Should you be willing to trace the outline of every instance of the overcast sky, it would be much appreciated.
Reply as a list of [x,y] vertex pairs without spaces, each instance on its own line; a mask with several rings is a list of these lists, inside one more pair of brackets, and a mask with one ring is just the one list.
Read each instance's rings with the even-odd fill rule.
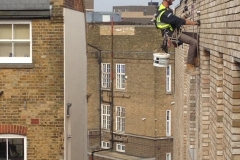
[[[146,5],[144,6],[148,5],[148,2],[151,2],[151,0],[94,0],[94,11],[97,12],[106,11],[110,12],[112,11],[112,7],[114,6],[118,6],[135,5]],[[175,0],[173,4],[173,6],[175,6],[180,3],[180,0]],[[152,0],[153,3],[154,2],[159,2],[159,4],[163,1],[161,0]]]

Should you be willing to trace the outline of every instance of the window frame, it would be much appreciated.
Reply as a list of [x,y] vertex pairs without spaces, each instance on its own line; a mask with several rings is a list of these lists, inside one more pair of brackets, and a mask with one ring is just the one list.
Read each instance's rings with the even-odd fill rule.
[[[117,143],[116,146],[116,151],[120,152],[125,153],[126,150],[125,145],[121,143]],[[118,146],[120,146],[120,149],[118,149]],[[124,150],[123,148],[124,146]]]
[[168,65],[166,68],[166,92],[169,93],[171,92],[171,65]]
[[[116,89],[121,90],[125,90],[126,86],[126,77],[125,79],[126,73],[126,65],[124,64],[117,63],[116,66]],[[124,65],[124,69],[122,68]],[[121,71],[125,70],[124,71],[124,72]],[[123,83],[121,82],[124,81]]]
[[[10,21],[4,20],[0,20],[0,24],[7,24],[11,25],[18,24],[29,24],[29,37],[30,35],[29,39],[22,39],[14,40],[13,37],[13,33],[12,35],[12,39],[0,39],[0,42],[29,42],[30,44],[30,53],[29,57],[0,57],[0,64],[7,64],[12,63],[10,64],[27,63],[31,63],[33,62],[32,50],[32,21],[30,20],[20,20]],[[12,30],[12,34],[14,31],[15,30]],[[13,45],[12,48],[13,50]]]
[[171,110],[166,110],[166,136],[171,136]]
[[[23,146],[24,150],[24,160],[27,160],[27,137],[22,135],[12,134],[0,134],[0,139],[12,139],[16,138],[16,139],[20,138],[24,139],[24,148]],[[7,159],[10,159],[8,157],[8,153],[7,155]]]
[[[111,142],[101,141],[101,148],[106,149],[110,149],[110,143]],[[105,143],[106,145],[106,146],[104,145]],[[107,146],[108,144],[109,146]]]
[[[110,126],[111,124],[110,120],[111,120],[110,110],[110,106],[111,105],[101,104],[101,128],[106,130],[110,130]],[[106,110],[105,114],[104,111],[104,110]]]
[[101,63],[101,88],[106,89],[110,89],[111,87],[111,64],[109,63]]
[[116,132],[125,132],[125,112],[126,114],[125,110],[125,107],[120,106],[116,106]]
[[[166,160],[171,160],[171,153],[166,153]],[[169,154],[169,158],[168,156]]]

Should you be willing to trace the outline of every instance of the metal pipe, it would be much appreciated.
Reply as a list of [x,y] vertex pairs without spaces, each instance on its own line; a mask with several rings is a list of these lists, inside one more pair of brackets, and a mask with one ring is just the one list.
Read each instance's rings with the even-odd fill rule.
[[86,44],[89,46],[99,51],[97,52],[99,53],[98,56],[99,72],[99,113],[100,111],[99,116],[99,120],[100,118],[99,125],[99,129],[100,135],[99,140],[99,144],[101,147],[101,142],[102,138],[100,137],[102,137],[101,132],[101,119],[102,121],[101,117],[101,113],[102,109],[101,108],[102,97],[101,82],[102,84],[101,75],[101,70],[102,56],[101,49],[100,49],[97,47],[90,44]]
[[112,72],[111,77],[111,148],[113,149],[114,144],[112,143],[114,143],[113,138],[113,124],[114,120],[113,119],[114,103],[113,87],[114,81],[114,77],[113,72],[114,74],[113,69],[114,69],[113,64],[114,66],[113,61],[113,18],[112,16],[111,27],[112,42],[111,47],[112,47],[111,50],[112,54],[111,52],[111,74]]

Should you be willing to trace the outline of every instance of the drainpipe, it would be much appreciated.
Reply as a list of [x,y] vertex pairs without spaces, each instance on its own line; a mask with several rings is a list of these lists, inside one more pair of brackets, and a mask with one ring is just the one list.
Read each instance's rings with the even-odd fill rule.
[[[101,75],[101,69],[102,57],[101,50],[98,48],[90,44],[86,44],[89,46],[99,51],[97,52],[99,53],[98,56],[99,72],[99,106],[100,110],[99,108],[100,114],[99,113],[100,117],[100,123],[99,127],[100,133],[100,147],[101,145],[101,119],[102,121],[101,116],[101,107],[102,97],[101,82],[102,84]],[[111,150],[112,148],[108,149],[104,149],[96,150],[91,152],[92,160],[94,160],[94,153],[104,151]]]
[[111,50],[112,54],[111,52],[111,148],[113,149],[114,144],[112,143],[114,143],[113,136],[114,132],[113,134],[113,127],[114,119],[113,121],[114,106],[114,100],[113,89],[114,81],[114,77],[113,72],[114,74],[113,68],[114,70],[113,64],[114,66],[113,60],[114,56],[113,58],[113,37],[114,39],[113,32],[113,18],[112,16],[111,29],[112,42],[111,47],[112,47]]
[[101,77],[101,67],[102,59],[101,50],[98,48],[90,44],[86,44],[89,46],[97,50],[98,50],[98,57],[99,71],[99,113],[100,111],[99,115],[100,119],[99,123],[100,121],[99,125],[100,137],[100,147],[101,145],[101,135],[102,137],[101,132],[101,119],[102,121],[101,116],[101,107],[102,97],[101,82],[102,84]]

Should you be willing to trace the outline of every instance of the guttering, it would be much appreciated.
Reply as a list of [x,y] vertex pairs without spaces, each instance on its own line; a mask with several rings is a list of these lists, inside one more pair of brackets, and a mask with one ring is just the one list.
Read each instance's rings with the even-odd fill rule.
[[104,151],[111,150],[109,149],[99,149],[101,150],[92,151],[91,157],[92,155],[92,160],[94,160],[94,153]]
[[34,10],[0,10],[0,19],[50,19],[51,17],[51,9],[49,8],[50,9]]
[[101,119],[102,121],[101,116],[101,107],[102,97],[101,82],[102,84],[101,77],[101,70],[102,56],[101,52],[102,50],[97,47],[90,44],[86,44],[89,46],[97,50],[99,54],[98,55],[99,72],[99,110],[100,114],[99,112],[100,117],[99,115],[100,119],[99,127],[100,135],[100,147],[101,145]]

